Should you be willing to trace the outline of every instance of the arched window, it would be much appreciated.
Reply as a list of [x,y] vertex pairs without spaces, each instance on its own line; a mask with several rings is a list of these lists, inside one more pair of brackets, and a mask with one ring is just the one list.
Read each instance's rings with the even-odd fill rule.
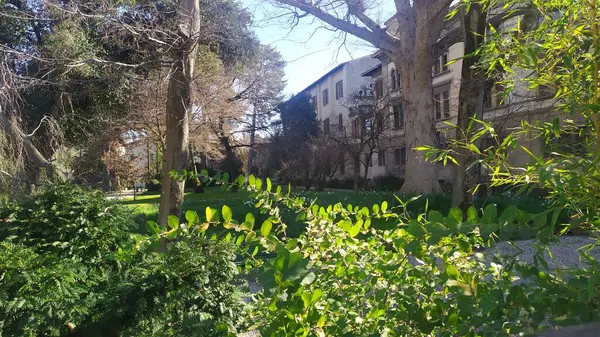
[[391,84],[392,90],[394,90],[398,88],[397,74],[396,69],[392,69],[391,72],[390,79],[391,77]]

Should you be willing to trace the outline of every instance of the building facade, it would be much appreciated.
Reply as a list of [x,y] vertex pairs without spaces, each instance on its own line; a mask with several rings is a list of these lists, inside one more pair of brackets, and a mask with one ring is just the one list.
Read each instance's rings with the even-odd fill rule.
[[[502,88],[491,79],[485,84],[484,107],[482,119],[492,124],[501,137],[504,130],[520,126],[522,120],[534,124],[540,122],[548,122],[558,115],[554,108],[556,103],[551,92],[545,88],[530,89],[525,81],[517,83],[514,89],[506,96]],[[436,128],[438,132],[438,147],[443,148],[447,140],[455,137],[456,130],[449,125],[455,125],[457,121],[461,83],[462,57],[464,56],[464,44],[460,42],[452,45],[440,57],[432,68],[431,77],[433,88],[434,103],[432,112],[436,120]],[[388,112],[393,118],[389,119],[393,126],[388,129],[390,143],[383,147],[388,149],[383,153],[377,154],[385,156],[385,160],[378,160],[384,167],[379,173],[404,177],[404,166],[407,150],[404,146],[404,138],[402,106],[402,90],[398,74],[393,63],[381,53],[374,53],[374,57],[380,60],[380,64],[365,72],[363,76],[370,78],[375,87],[391,97]],[[542,138],[521,139],[521,144],[528,148],[536,156],[541,155],[544,151]],[[516,149],[509,155],[509,162],[514,165],[522,165],[532,160],[531,156],[521,149]],[[452,167],[444,167],[440,165],[438,179],[443,180],[450,180],[452,176]],[[516,25],[518,18],[516,17],[500,24],[499,30],[505,30]],[[495,142],[492,138],[482,140],[482,147],[486,148]],[[393,31],[394,22],[391,20],[386,23],[393,27],[388,30]],[[518,68],[512,71],[519,72]]]
[[[352,121],[356,111],[371,103],[369,102],[374,94],[374,89],[372,79],[362,75],[368,70],[378,65],[380,61],[371,56],[366,56],[343,63],[335,67],[306,88],[302,92],[309,94],[314,109],[323,135],[333,137],[339,137],[341,133],[352,133]],[[348,156],[340,151],[340,157],[335,159],[341,162],[336,176],[340,178],[352,176],[353,164]],[[368,179],[383,173],[376,168],[368,170]]]

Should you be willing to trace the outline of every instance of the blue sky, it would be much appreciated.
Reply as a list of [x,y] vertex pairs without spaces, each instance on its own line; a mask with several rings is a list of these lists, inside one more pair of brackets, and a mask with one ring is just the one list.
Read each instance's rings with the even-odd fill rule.
[[308,17],[303,19],[300,25],[291,30],[279,19],[271,19],[277,11],[266,0],[242,0],[243,5],[255,16],[255,30],[261,42],[275,47],[282,55],[283,59],[287,62],[286,73],[287,86],[285,94],[290,94],[299,92],[338,64],[349,60],[367,55],[375,51],[373,47],[362,41],[349,35],[344,47],[341,40],[337,38],[337,34],[317,27],[322,26],[320,22]]

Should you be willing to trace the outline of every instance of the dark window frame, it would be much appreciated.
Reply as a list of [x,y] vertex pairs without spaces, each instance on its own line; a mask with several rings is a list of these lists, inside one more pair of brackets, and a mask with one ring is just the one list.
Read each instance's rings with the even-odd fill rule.
[[330,134],[330,120],[331,119],[327,118],[323,120],[323,132],[326,136]]
[[339,80],[341,81],[336,82],[335,86],[336,96],[336,100],[338,100],[341,98],[343,98],[343,80]]
[[385,167],[386,163],[385,156],[385,150],[381,149],[378,152],[378,166],[381,167]]
[[404,116],[403,112],[402,107],[401,105],[394,105],[392,109],[393,109],[393,127],[399,129],[403,129],[404,127]]

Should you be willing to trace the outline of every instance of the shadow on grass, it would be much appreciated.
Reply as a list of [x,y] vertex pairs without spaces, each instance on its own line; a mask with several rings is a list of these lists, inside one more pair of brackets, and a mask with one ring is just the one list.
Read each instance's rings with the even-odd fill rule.
[[159,203],[160,195],[156,194],[157,195],[141,195],[136,197],[136,199],[120,200],[119,203],[123,205],[134,205],[142,203],[150,203],[157,204]]

